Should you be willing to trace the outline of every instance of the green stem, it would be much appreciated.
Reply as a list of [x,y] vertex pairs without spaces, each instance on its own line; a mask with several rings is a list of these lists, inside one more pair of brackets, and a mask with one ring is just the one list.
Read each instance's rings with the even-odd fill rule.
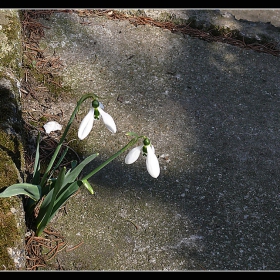
[[138,136],[133,139],[125,146],[117,152],[104,162],[91,172],[84,177],[81,181],[85,181],[87,180],[103,168],[113,160],[125,151],[130,147],[134,145],[139,140],[137,139],[144,137],[142,136]]
[[40,186],[41,184],[42,188],[45,184],[47,180],[47,177],[51,169],[60,150],[66,136],[75,117],[75,116],[81,105],[86,99],[91,98],[96,98],[98,97],[94,94],[85,94],[87,95],[83,95],[77,103],[77,104],[70,118],[62,136],[61,137],[56,149],[50,161],[42,178]]

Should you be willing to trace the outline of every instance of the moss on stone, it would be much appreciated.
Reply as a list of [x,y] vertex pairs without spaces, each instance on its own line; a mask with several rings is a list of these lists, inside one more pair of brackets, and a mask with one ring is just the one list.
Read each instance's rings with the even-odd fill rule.
[[0,184],[0,188],[11,185],[11,182],[22,181],[18,172],[23,170],[24,157],[23,154],[23,144],[19,141],[15,135],[9,134],[1,130],[0,131],[0,174],[1,181]]
[[21,60],[22,47],[20,37],[21,39],[21,27],[19,19],[17,10],[0,10],[1,15],[2,15],[0,35],[1,42],[0,47],[0,51],[1,67],[11,68],[17,76],[21,76],[22,73]]
[[14,260],[11,257],[8,252],[8,248],[13,248],[18,246],[17,240],[21,239],[22,233],[16,222],[16,220],[12,211],[15,209],[15,204],[19,203],[19,197],[13,197],[8,199],[6,198],[0,198],[0,206],[1,210],[0,215],[0,256],[0,270],[12,270],[16,269]]
[[[15,263],[11,256],[10,256],[8,252],[8,248],[13,248],[17,247],[19,240],[22,240],[22,236],[24,236],[24,232],[22,232],[26,227],[19,227],[15,218],[13,211],[15,209],[20,209],[21,198],[17,197],[12,197],[10,198],[0,198],[0,265],[0,270],[12,270],[16,269]],[[17,154],[12,136],[7,135],[4,131],[0,131],[0,190],[10,185],[18,182],[19,178],[19,173],[17,168],[14,163],[9,154]]]
[[[22,74],[22,69],[21,65],[22,59],[21,28],[17,10],[6,10],[0,9],[0,58],[1,62],[0,69],[0,111],[1,109],[0,121],[0,190],[23,180],[22,174],[24,169],[24,150],[21,138],[23,127],[21,119],[21,113],[19,109],[20,99],[19,89],[17,84]],[[16,196],[9,198],[0,198],[0,270],[15,270],[22,269],[22,263],[19,263],[19,254],[24,256],[24,237],[26,229],[22,201],[20,197]]]

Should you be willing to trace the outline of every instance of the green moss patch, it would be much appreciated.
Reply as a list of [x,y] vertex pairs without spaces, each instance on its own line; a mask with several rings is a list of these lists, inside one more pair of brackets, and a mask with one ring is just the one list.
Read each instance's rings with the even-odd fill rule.
[[15,270],[15,263],[9,254],[7,249],[17,247],[17,240],[21,240],[21,233],[18,228],[13,212],[12,214],[12,209],[15,209],[15,204],[20,202],[18,197],[13,197],[8,199],[6,198],[0,198],[0,206],[1,210],[0,215],[0,267],[1,270]]

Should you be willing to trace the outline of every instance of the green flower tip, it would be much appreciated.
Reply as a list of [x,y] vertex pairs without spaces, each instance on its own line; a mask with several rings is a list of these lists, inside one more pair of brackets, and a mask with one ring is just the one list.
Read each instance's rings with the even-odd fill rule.
[[94,194],[95,193],[92,187],[88,181],[89,180],[82,180],[82,182],[86,189],[92,194]]
[[98,108],[99,106],[99,101],[95,99],[95,100],[92,101],[92,107],[94,108]]
[[150,145],[150,141],[149,138],[145,137],[143,141],[143,144],[146,146]]

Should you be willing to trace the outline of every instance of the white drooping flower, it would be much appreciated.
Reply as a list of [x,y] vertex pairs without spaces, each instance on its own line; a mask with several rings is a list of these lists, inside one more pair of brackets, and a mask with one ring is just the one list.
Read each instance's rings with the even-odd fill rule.
[[49,121],[51,122],[47,122],[43,127],[44,127],[46,133],[48,134],[53,131],[61,130],[62,128],[62,124],[61,126],[58,122],[54,121]]
[[152,177],[156,178],[159,176],[160,172],[160,168],[158,159],[156,155],[155,156],[155,151],[154,147],[151,143],[150,145],[150,140],[147,138],[145,138],[142,145],[135,147],[129,151],[129,152],[125,158],[125,163],[127,164],[131,164],[135,162],[139,157],[142,150],[143,155],[146,156],[146,166],[147,170]]
[[112,133],[116,133],[116,125],[112,117],[107,113],[103,110],[103,105],[96,100],[92,101],[92,106],[87,114],[82,121],[79,127],[78,132],[78,138],[82,140],[87,137],[91,130],[92,130],[94,122],[95,119],[99,120],[99,116],[101,115],[101,117],[105,125]]
[[156,155],[155,154],[154,147],[150,145],[148,146],[147,147],[146,165],[146,166],[149,173],[152,177],[156,178],[158,177],[160,173],[160,169],[158,159]]
[[93,126],[94,118],[94,108],[91,108],[80,124],[78,131],[78,137],[82,140],[89,134]]

